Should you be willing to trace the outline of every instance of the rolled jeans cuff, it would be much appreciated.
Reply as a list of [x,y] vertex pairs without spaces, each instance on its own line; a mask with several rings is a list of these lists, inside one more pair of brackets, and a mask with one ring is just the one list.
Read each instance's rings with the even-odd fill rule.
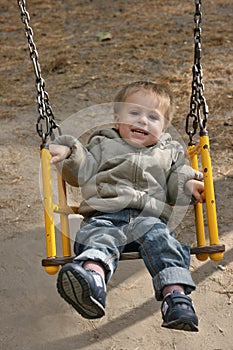
[[106,270],[105,281],[107,284],[108,282],[112,276],[115,270],[115,264],[114,262],[116,259],[119,260],[119,256],[117,256],[117,254],[110,256],[112,257],[107,257],[104,253],[98,250],[93,249],[89,249],[80,254],[76,257],[74,259],[75,262],[80,262],[80,266],[84,264],[82,262],[89,260],[100,262]]
[[159,301],[163,300],[163,296],[162,292],[165,286],[174,285],[178,284],[183,286],[184,288],[185,294],[189,294],[194,290],[196,289],[195,283],[193,281],[190,272],[186,268],[178,267],[168,267],[170,268],[166,268],[158,273],[154,278],[153,276],[153,284],[154,286],[156,299]]

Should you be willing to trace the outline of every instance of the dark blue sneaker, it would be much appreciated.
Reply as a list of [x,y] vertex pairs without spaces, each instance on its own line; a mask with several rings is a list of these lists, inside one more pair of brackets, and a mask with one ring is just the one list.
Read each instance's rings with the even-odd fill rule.
[[93,319],[100,318],[105,315],[106,285],[101,275],[95,271],[83,269],[81,266],[75,263],[67,264],[60,270],[57,281],[57,288],[59,293],[64,300],[70,304],[85,318],[89,319]]
[[167,295],[164,299],[161,308],[163,320],[162,328],[163,327],[180,330],[189,331],[193,331],[198,332],[198,319],[196,315],[193,303],[191,298],[178,291],[173,291],[173,293]]

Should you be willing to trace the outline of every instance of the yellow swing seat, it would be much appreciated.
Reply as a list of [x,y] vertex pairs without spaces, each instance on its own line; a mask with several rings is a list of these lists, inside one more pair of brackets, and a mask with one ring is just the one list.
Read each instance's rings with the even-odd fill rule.
[[[41,151],[42,177],[43,187],[46,242],[47,258],[42,259],[42,264],[48,274],[55,274],[59,271],[59,267],[69,262],[73,261],[70,244],[69,222],[68,218],[70,214],[78,214],[78,207],[69,206],[67,203],[66,184],[57,171],[58,191],[58,204],[53,203],[52,197],[52,181],[50,163],[51,156],[47,147],[43,147]],[[195,210],[197,246],[189,248],[192,255],[194,253],[199,260],[203,261],[209,258],[215,261],[222,260],[225,246],[219,243],[215,199],[212,175],[211,162],[209,151],[209,141],[208,136],[201,136],[200,143],[196,146],[189,146],[187,152],[190,158],[193,167],[198,169],[198,155],[201,151],[202,157],[202,164],[204,171],[205,195],[206,209],[208,217],[209,245],[206,244],[202,203],[198,203],[194,205]],[[61,235],[63,257],[57,257],[56,236],[54,218],[54,213],[60,213]],[[120,260],[140,259],[140,252],[126,252],[121,254]]]

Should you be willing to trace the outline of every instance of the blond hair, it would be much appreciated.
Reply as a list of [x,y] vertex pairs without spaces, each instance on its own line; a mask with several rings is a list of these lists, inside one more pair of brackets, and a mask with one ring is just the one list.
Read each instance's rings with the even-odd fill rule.
[[118,114],[121,103],[126,101],[127,98],[132,94],[142,90],[148,91],[153,93],[160,98],[160,106],[164,113],[164,118],[166,119],[166,123],[169,124],[171,121],[174,114],[175,108],[175,103],[173,94],[168,86],[168,85],[156,83],[149,81],[136,81],[126,85],[121,89],[119,91],[115,97],[114,102],[114,113]]

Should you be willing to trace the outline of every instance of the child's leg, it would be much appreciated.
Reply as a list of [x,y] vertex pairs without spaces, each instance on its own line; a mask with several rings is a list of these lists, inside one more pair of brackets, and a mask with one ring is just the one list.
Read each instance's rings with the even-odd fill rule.
[[[114,218],[116,215],[115,213],[110,221],[110,214],[100,216],[95,217],[85,221],[77,235],[77,239],[74,248],[76,256],[73,263],[65,265],[59,273],[58,277],[57,286],[59,294],[80,313],[83,317],[91,319],[102,317],[105,313],[106,284],[116,269],[120,255],[120,247],[125,239],[124,233],[114,223]],[[120,219],[116,220],[119,226]]]
[[92,270],[100,274],[103,278],[105,280],[106,273],[105,269],[101,263],[95,261],[89,260],[88,260],[84,262],[83,267],[86,270]]
[[182,285],[176,284],[172,284],[174,285],[169,285],[163,288],[162,295],[163,293],[163,297],[165,297],[169,294],[176,290],[177,291],[178,291],[185,294],[184,291],[184,287]]
[[142,236],[136,239],[140,246],[140,250],[142,258],[152,277],[157,300],[163,300],[162,306],[163,326],[170,328],[197,331],[198,320],[195,313],[191,299],[186,295],[196,288],[191,276],[189,269],[190,256],[189,253],[189,248],[178,242],[165,224],[158,219],[151,217],[139,217],[135,219],[132,229],[138,237],[140,232]]
[[140,245],[139,249],[144,262],[153,279],[157,300],[163,300],[164,294],[171,292],[174,288],[183,291],[187,294],[195,290],[195,285],[193,281],[189,270],[190,260],[190,252],[188,247],[178,242],[174,235],[162,221],[153,217],[139,217],[134,220],[131,230],[137,235],[137,241]]
[[74,246],[74,250],[76,257],[74,262],[80,263],[83,268],[93,270],[99,273],[104,277],[106,282],[108,282],[116,269],[118,264],[121,252],[127,239],[125,234],[122,230],[122,226],[126,222],[119,217],[120,213],[107,213],[101,215],[95,216],[86,220],[77,234],[76,240]]

